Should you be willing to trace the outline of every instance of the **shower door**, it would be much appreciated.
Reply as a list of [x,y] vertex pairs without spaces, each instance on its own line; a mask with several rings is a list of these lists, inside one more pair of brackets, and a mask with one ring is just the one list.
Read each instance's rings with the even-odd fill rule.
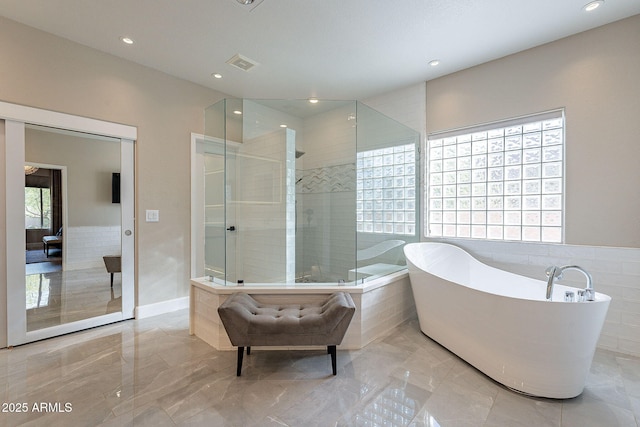
[[[245,138],[243,142],[225,150],[225,189],[226,255],[226,280],[235,284],[239,279],[245,282],[290,283],[295,282],[295,131],[288,129],[279,129],[272,132]],[[248,114],[246,107],[244,113]]]
[[207,152],[204,159],[205,167],[205,212],[206,242],[205,244],[207,261],[205,265],[207,274],[220,278],[224,278],[224,264],[225,260],[224,245],[225,238],[224,219],[224,158],[221,154],[214,152]]

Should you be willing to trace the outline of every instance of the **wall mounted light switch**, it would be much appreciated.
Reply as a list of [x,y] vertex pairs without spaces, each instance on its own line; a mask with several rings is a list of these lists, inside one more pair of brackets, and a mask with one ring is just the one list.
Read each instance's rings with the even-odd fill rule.
[[146,222],[159,222],[159,210],[146,210]]

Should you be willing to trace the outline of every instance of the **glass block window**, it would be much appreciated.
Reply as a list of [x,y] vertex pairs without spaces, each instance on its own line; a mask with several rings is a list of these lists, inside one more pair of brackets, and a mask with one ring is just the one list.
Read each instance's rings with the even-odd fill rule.
[[356,163],[356,224],[358,232],[394,234],[401,235],[415,235],[416,229],[416,147],[414,143],[366,151],[358,152]]
[[427,206],[425,235],[433,237],[456,237],[461,238],[562,243],[563,235],[564,145],[564,115],[562,109],[534,116],[429,136],[427,143]]

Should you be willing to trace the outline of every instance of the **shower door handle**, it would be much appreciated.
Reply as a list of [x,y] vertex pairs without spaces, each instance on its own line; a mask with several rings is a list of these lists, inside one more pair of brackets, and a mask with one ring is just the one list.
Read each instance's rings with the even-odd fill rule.
[[225,229],[228,231],[234,231],[236,230],[235,226],[231,226]]

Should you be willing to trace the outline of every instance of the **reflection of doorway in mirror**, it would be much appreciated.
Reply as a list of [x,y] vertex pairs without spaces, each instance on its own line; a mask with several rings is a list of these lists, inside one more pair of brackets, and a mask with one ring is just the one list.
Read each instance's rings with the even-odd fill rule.
[[61,302],[61,294],[64,251],[64,227],[66,215],[66,204],[64,198],[66,191],[66,166],[37,163],[25,163],[25,230],[26,234],[25,279],[27,319],[27,330],[30,331],[62,323]]
[[25,167],[25,196],[26,274],[47,273],[63,270],[64,226],[64,221],[66,209],[64,198],[66,181],[66,168],[63,166],[43,164],[27,163]]

